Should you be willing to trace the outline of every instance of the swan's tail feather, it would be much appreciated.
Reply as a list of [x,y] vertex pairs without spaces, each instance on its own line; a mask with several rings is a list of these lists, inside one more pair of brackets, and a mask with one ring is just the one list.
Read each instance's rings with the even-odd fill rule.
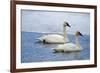
[[36,40],[43,41],[43,39],[41,38],[36,38]]
[[39,38],[36,39],[42,41],[46,38],[46,37],[45,35]]

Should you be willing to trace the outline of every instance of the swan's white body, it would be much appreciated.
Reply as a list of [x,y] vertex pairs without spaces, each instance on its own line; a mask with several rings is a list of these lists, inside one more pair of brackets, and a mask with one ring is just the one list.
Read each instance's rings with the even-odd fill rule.
[[[65,43],[64,37],[62,35],[52,34],[48,34],[50,35],[45,35],[39,38],[37,38],[41,41],[45,40],[47,44],[48,43]],[[68,37],[67,39],[66,39],[68,43],[69,41]]]
[[59,45],[56,47],[52,49],[56,52],[70,52],[77,51],[81,51],[82,49],[82,47],[80,46],[78,46],[72,43],[68,43],[60,45]]
[[80,34],[76,33],[75,38],[76,36],[76,42],[75,40],[76,44],[71,43],[67,43],[60,45],[59,45],[52,49],[56,52],[68,52],[79,51],[83,50],[78,41],[78,35]]
[[[45,41],[45,43],[63,43],[63,44],[70,41],[69,40],[67,37],[67,36],[66,32],[67,34],[66,26],[70,26],[69,25],[69,24],[65,22],[64,21],[63,30],[63,36],[58,34],[53,34],[45,35],[39,38],[37,38],[41,41]],[[66,25],[66,24],[67,24],[68,25]]]

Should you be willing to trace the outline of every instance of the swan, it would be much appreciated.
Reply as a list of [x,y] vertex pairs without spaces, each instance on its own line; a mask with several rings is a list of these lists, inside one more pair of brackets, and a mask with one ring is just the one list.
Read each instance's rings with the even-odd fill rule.
[[76,44],[72,43],[67,43],[59,45],[54,48],[53,47],[54,52],[72,52],[79,51],[83,50],[83,49],[79,43],[78,40],[79,35],[80,36],[84,36],[78,31],[76,31],[75,36],[75,40],[76,38],[75,43]]
[[64,43],[69,42],[69,41],[66,34],[67,30],[66,31],[66,26],[71,27],[68,23],[68,22],[65,21],[63,25],[63,36],[58,34],[50,34],[42,36],[39,38],[38,39],[44,43],[56,43],[54,44],[60,43]]

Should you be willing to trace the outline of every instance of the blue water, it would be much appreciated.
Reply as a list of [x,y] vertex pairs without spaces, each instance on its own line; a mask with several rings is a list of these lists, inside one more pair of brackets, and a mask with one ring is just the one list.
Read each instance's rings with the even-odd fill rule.
[[[53,50],[50,48],[52,48],[58,45],[59,44],[44,44],[38,40],[36,39],[43,35],[45,35],[44,33],[40,33],[28,32],[21,32],[21,39],[22,37],[21,44],[21,62],[23,63],[36,62],[40,62],[55,61],[63,61],[78,60],[86,60],[90,59],[90,36],[88,35],[84,35],[83,39],[82,37],[79,37],[79,41],[81,45],[83,48],[84,49],[80,52],[76,52],[64,53],[53,53]],[[71,42],[76,43],[74,42],[75,40],[74,35],[69,35],[68,33],[68,37],[70,41]]]

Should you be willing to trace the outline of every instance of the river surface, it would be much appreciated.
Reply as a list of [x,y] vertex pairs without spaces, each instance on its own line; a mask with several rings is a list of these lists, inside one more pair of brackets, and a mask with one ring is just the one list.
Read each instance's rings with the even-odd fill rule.
[[[53,48],[59,44],[44,44],[37,39],[38,38],[42,36],[43,35],[45,35],[49,33],[44,33],[28,32],[21,32],[21,62],[24,63],[38,62],[42,62],[55,61],[64,61],[79,60],[86,60],[90,59],[90,36],[88,35],[84,35],[84,37],[79,37],[79,42],[83,49],[81,52],[77,52],[63,53],[53,53],[52,47]],[[74,35],[68,34],[68,39],[69,37],[70,42],[75,43],[75,40]]]

